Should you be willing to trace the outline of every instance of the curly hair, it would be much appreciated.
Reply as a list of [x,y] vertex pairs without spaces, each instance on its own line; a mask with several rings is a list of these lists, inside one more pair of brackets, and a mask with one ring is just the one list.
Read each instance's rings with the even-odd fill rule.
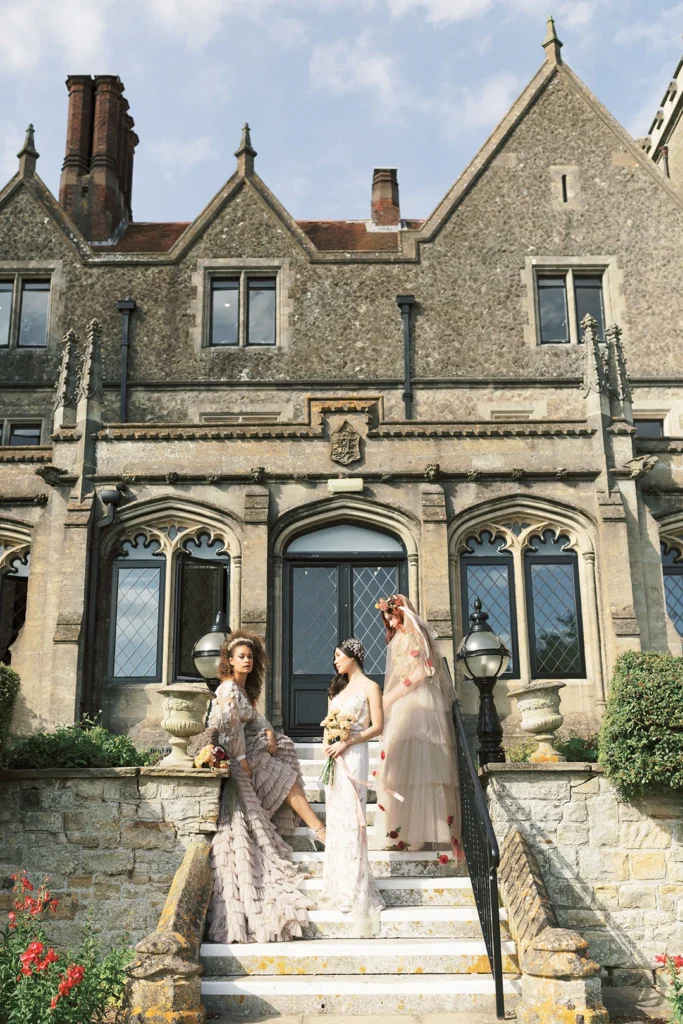
[[[221,682],[234,677],[234,670],[229,659],[232,652],[240,646],[247,646],[251,648],[254,656],[253,667],[246,680],[245,691],[252,705],[255,705],[261,693],[265,680],[268,658],[263,640],[257,634],[240,628],[235,634],[228,634],[221,646],[218,676]],[[237,643],[238,639],[242,643]]]
[[389,644],[393,638],[396,632],[396,627],[389,624],[389,620],[390,616],[395,616],[402,627],[404,620],[404,614],[402,609],[404,605],[403,595],[393,595],[386,601],[382,603],[386,606],[381,608],[380,604],[376,605],[380,609],[380,613],[383,621],[386,643]]

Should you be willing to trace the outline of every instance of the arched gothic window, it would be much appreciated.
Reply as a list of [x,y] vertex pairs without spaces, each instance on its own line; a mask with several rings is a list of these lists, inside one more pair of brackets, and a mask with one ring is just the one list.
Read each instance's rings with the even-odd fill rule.
[[200,679],[190,656],[195,642],[211,625],[220,609],[229,614],[229,589],[230,559],[224,538],[218,537],[206,530],[189,531],[187,527],[172,525],[152,530],[137,531],[122,540],[113,562],[108,676],[111,681],[142,682],[162,681],[165,650],[172,650],[171,673],[174,679]]
[[679,634],[683,635],[683,539],[677,539],[669,543],[661,542],[662,563],[666,604],[667,612]]
[[460,580],[463,633],[467,631],[475,599],[480,598],[492,627],[508,645],[512,653],[507,677],[554,678],[584,678],[586,674],[578,562],[574,538],[560,527],[526,521],[515,521],[484,528],[466,538],[460,554]]
[[0,535],[0,663],[9,664],[11,660],[11,647],[15,642],[25,622],[30,561],[30,554],[25,545],[20,548],[15,545],[13,541],[5,540]]

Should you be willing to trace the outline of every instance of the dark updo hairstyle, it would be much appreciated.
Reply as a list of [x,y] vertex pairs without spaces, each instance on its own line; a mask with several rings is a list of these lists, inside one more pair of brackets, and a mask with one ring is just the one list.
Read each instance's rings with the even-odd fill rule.
[[264,684],[268,658],[263,641],[257,634],[240,628],[236,633],[227,635],[220,648],[220,658],[218,670],[218,676],[221,682],[234,677],[234,669],[229,660],[233,652],[240,646],[247,646],[252,650],[254,658],[253,667],[246,680],[245,690],[251,704],[255,705],[261,693]]
[[[365,650],[361,642],[354,638],[349,638],[336,646],[334,650],[339,650],[346,655],[354,659],[362,670],[364,664]],[[338,673],[332,680],[328,691],[328,695],[331,700],[347,686],[349,681],[349,676],[345,673]]]

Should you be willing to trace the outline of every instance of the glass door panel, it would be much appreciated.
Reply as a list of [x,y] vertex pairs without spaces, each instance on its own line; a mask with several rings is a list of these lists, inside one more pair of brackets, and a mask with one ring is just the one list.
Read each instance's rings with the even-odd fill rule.
[[353,623],[352,634],[363,643],[366,650],[365,674],[383,684],[386,659],[386,649],[385,632],[380,614],[375,605],[380,597],[399,592],[399,565],[352,566],[353,606]]

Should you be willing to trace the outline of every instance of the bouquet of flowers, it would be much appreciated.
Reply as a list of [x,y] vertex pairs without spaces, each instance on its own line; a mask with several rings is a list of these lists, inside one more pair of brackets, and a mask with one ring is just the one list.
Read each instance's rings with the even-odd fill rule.
[[229,757],[221,746],[207,744],[196,754],[194,762],[194,766],[198,768],[225,769],[230,769]]
[[[354,717],[337,708],[330,712],[321,723],[324,729],[324,743],[329,745],[346,741],[349,737]],[[334,761],[333,757],[328,757],[319,779],[326,785],[334,784]]]

